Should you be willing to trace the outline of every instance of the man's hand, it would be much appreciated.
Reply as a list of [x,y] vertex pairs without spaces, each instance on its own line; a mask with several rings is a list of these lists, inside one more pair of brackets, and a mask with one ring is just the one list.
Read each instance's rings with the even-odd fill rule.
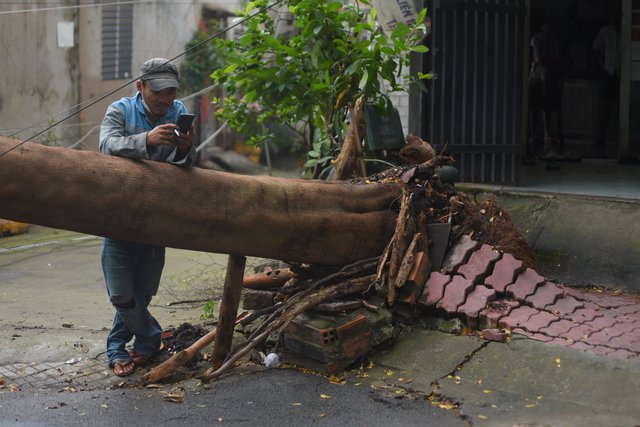
[[186,134],[182,133],[178,130],[174,133],[174,143],[178,149],[178,153],[183,155],[189,152],[190,149],[194,142],[194,134],[193,129],[194,131],[193,125]]
[[[147,142],[146,140],[148,146],[171,145],[175,144],[177,138],[175,131],[179,128],[174,124],[164,124],[156,127],[147,133]],[[193,141],[193,138],[190,139]]]

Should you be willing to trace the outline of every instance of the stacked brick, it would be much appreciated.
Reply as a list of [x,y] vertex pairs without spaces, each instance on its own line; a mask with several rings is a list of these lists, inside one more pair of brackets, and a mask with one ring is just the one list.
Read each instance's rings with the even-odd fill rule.
[[532,269],[524,267],[522,262],[510,255],[501,253],[485,244],[481,244],[464,235],[449,251],[440,271],[431,273],[418,303],[423,309],[442,315],[459,318],[472,328],[483,331],[485,339],[500,340],[500,330],[507,330],[536,340],[620,358],[640,360],[640,297],[609,292],[595,292],[562,286],[549,281]]

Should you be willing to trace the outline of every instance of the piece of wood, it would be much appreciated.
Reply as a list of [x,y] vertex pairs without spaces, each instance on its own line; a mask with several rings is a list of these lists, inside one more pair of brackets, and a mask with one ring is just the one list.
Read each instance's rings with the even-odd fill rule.
[[246,264],[246,257],[238,255],[229,255],[227,268],[218,320],[217,333],[215,339],[214,347],[211,359],[212,368],[216,369],[220,367],[228,356],[231,349],[232,342],[235,323],[241,296],[244,271]]
[[350,107],[350,122],[348,130],[340,152],[336,159],[334,167],[335,171],[333,177],[333,181],[342,181],[358,177],[366,177],[366,169],[362,149],[362,142],[366,131],[364,115],[365,97],[362,96],[357,100],[354,108]]
[[331,298],[365,292],[375,280],[376,274],[371,274],[367,276],[354,278],[319,289],[314,293],[303,298],[292,299],[287,304],[283,312],[278,316],[272,316],[268,325],[255,331],[249,339],[247,344],[231,356],[222,366],[217,369],[211,368],[199,377],[203,382],[210,381],[219,377],[233,366],[235,362],[265,340],[273,332],[282,332],[291,321],[297,316],[303,312],[328,299]]
[[382,183],[366,185],[232,174],[193,167],[183,168],[160,162],[130,159],[56,147],[49,147],[30,142],[10,151],[19,141],[0,136],[0,161],[0,218],[141,243],[200,251],[238,254],[329,266],[339,266],[364,258],[380,256],[393,232],[396,213],[389,208],[401,193],[402,184]]
[[262,272],[245,276],[242,284],[244,288],[258,290],[275,289],[285,284],[289,279],[301,277],[300,275],[287,268],[279,269]]
[[349,310],[357,309],[362,307],[362,302],[359,300],[355,301],[346,301],[326,303],[321,303],[316,305],[313,309],[319,311],[334,313]]
[[402,260],[396,277],[393,284],[397,288],[401,288],[406,282],[409,275],[412,270],[414,263],[416,248],[418,242],[421,237],[421,233],[415,233],[413,238]]
[[[176,353],[164,362],[153,368],[142,376],[140,380],[142,385],[155,384],[176,372],[197,354],[214,341],[218,329],[213,329],[187,348],[181,351]],[[239,315],[236,320],[236,324],[240,323],[248,317],[249,313],[245,312]]]

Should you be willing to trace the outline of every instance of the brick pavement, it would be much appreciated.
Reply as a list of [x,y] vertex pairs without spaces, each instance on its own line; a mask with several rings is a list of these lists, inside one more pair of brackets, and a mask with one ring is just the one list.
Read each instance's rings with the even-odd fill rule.
[[440,272],[432,272],[418,301],[422,308],[440,315],[460,318],[470,327],[480,331],[485,330],[486,339],[496,340],[496,328],[502,328],[535,340],[624,359],[640,360],[640,296],[619,294],[611,291],[590,290],[567,287],[547,280],[533,269],[527,268],[510,254],[502,254],[465,236],[449,251]]
[[[63,362],[29,363],[22,363],[0,366],[0,377],[3,381],[2,387],[12,390],[20,390],[29,388],[44,389],[54,388],[64,391],[103,389],[123,386],[123,379],[113,375],[111,370],[107,366],[106,356],[102,355],[95,358],[76,359]],[[135,377],[129,377],[125,382],[131,382]]]

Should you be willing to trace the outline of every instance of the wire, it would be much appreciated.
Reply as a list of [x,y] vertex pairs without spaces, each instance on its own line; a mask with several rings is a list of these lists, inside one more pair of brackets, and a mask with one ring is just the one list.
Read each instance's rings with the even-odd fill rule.
[[[130,80],[118,87],[112,90],[74,112],[66,116],[39,132],[33,135],[29,138],[19,143],[0,154],[0,158],[5,155],[36,137],[46,132],[66,120],[87,109],[140,79],[152,73],[179,58],[197,49],[212,40],[224,34],[230,30],[240,25],[256,16],[269,10],[275,6],[283,2],[285,0],[276,0],[271,4],[236,22],[232,25],[226,28],[198,43],[190,48],[160,64],[148,71]],[[12,136],[30,128],[27,127],[9,136]]]
[[148,3],[152,3],[158,0],[130,0],[128,1],[115,2],[105,3],[98,3],[64,6],[46,7],[40,8],[36,8],[16,10],[4,11],[0,12],[0,15],[33,12],[50,11],[70,9],[77,9],[89,7],[99,7],[115,5],[137,4]]

